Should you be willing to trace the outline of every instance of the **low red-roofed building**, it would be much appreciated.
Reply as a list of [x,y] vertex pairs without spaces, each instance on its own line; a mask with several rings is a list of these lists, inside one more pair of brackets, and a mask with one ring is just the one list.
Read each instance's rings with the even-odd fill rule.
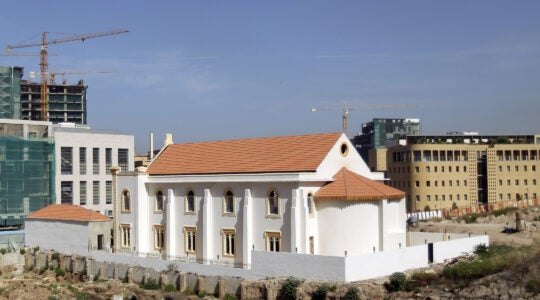
[[26,246],[33,247],[49,250],[53,249],[62,253],[73,254],[87,254],[89,250],[110,250],[111,240],[112,219],[98,212],[92,211],[77,205],[64,205],[56,204],[48,206],[30,214],[25,219],[25,240]]
[[119,173],[118,177],[117,202],[117,249],[121,252],[135,251],[140,254],[176,258],[210,264],[250,267],[252,250],[339,256],[371,253],[405,247],[406,230],[405,193],[383,184],[381,174],[371,172],[345,135],[341,133],[318,134],[167,145],[144,172]]

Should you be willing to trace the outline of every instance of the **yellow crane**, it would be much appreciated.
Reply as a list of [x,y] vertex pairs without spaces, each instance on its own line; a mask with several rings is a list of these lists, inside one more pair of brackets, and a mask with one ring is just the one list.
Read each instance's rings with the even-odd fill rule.
[[41,46],[40,59],[40,67],[41,85],[40,89],[41,95],[41,119],[45,121],[49,120],[48,111],[48,58],[47,45],[56,44],[74,41],[84,41],[88,39],[120,34],[129,32],[126,30],[122,29],[112,31],[89,34],[76,34],[69,37],[47,40],[47,34],[50,32],[42,32],[41,42],[27,43],[12,45],[8,45],[6,49],[7,53],[11,53],[12,49]]
[[313,112],[319,111],[336,110],[342,110],[343,112],[342,118],[343,124],[343,131],[346,135],[348,130],[348,125],[349,111],[354,110],[366,111],[369,110],[384,110],[405,109],[414,108],[417,106],[411,105],[377,105],[369,106],[349,107],[345,101],[342,108],[338,107],[314,107],[310,110]]

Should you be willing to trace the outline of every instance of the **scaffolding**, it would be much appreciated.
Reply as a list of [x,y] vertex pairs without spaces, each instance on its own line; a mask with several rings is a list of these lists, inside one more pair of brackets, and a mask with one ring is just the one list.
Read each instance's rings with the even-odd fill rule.
[[54,143],[51,138],[35,136],[31,134],[27,136],[17,136],[7,135],[0,133],[0,227],[19,227],[24,225],[24,217],[29,214],[51,204],[54,198]]
[[23,67],[11,67],[0,67],[0,118],[11,119],[21,119],[21,80],[23,73]]

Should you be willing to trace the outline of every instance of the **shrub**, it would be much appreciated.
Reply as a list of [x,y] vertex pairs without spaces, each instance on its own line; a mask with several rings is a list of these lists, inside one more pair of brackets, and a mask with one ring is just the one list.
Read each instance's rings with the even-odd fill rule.
[[360,298],[359,293],[359,289],[356,287],[350,287],[347,291],[343,298],[345,300],[359,300]]
[[224,300],[237,300],[237,297],[234,295],[232,295],[228,293],[226,293],[223,299]]
[[160,289],[159,283],[154,279],[153,278],[149,278],[145,283],[141,285],[141,288],[148,290],[156,290]]
[[443,274],[445,278],[455,280],[472,280],[476,279],[499,272],[510,266],[513,263],[501,257],[497,257],[495,258],[478,260],[469,262],[462,262],[454,265],[448,266],[443,269]]
[[3,255],[6,254],[7,250],[5,248],[1,248],[3,249],[0,249],[0,253]]
[[33,248],[33,252],[35,253],[39,251],[40,247],[38,246],[37,246]]
[[34,265],[28,265],[30,266],[25,266],[25,269],[28,273],[28,271],[32,271],[34,269]]
[[412,274],[411,275],[409,280],[407,280],[407,287],[412,288],[410,287],[415,287],[428,286],[438,278],[437,274],[433,273],[429,273],[421,271],[417,271]]
[[468,214],[463,217],[464,220],[466,224],[476,223],[479,216],[479,215],[475,213],[470,213],[472,214]]
[[312,299],[318,300],[316,299],[322,299],[322,300],[326,299],[327,293],[330,291],[335,291],[336,289],[336,285],[330,286],[328,284],[324,283],[317,288],[317,290],[312,293]]
[[26,252],[27,251],[23,248],[21,248],[19,252],[20,252],[21,255],[24,255]]
[[168,293],[173,292],[177,289],[176,288],[175,285],[171,284],[166,284],[163,289],[164,291]]
[[55,273],[56,277],[61,277],[65,276],[65,271],[60,268],[56,268]]
[[61,255],[57,252],[53,252],[51,256],[51,259],[56,260],[58,260],[60,256]]
[[540,293],[540,276],[536,275],[533,275],[533,277],[527,281],[526,286],[527,291],[528,291],[536,295]]
[[405,274],[401,272],[395,272],[389,277],[389,281],[384,283],[384,286],[388,292],[403,291],[407,290],[406,289],[406,282],[407,282]]
[[301,280],[291,277],[290,276],[283,284],[278,294],[278,299],[288,300],[291,299],[296,299],[296,292],[297,288],[302,282]]
[[431,206],[427,205],[424,207],[424,211],[431,211],[430,207]]
[[457,209],[458,208],[456,202],[453,202],[452,207],[452,209]]
[[39,271],[39,275],[42,275],[46,270],[47,272],[48,267],[49,266],[46,266],[42,267]]
[[200,298],[205,298],[207,293],[205,292],[207,291],[202,290],[204,291],[199,291],[198,296]]

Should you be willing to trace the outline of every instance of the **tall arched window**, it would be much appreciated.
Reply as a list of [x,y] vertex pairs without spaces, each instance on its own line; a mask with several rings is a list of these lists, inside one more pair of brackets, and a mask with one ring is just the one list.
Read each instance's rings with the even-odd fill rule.
[[163,211],[164,205],[164,197],[162,191],[158,191],[156,195],[155,204],[155,210],[158,211]]
[[311,215],[313,214],[314,208],[313,197],[312,193],[308,193],[307,198],[307,200],[308,214]]
[[279,198],[278,194],[275,190],[271,190],[268,195],[267,202],[267,214],[270,215],[275,215],[275,216],[279,215]]
[[223,212],[226,213],[234,213],[234,196],[232,191],[231,190],[227,190],[224,196],[223,206],[224,206]]
[[124,212],[129,212],[131,207],[130,198],[130,193],[128,190],[124,190],[122,191],[121,204],[121,211]]
[[195,196],[194,192],[190,190],[187,194],[186,196],[185,211],[186,212],[191,213],[195,212]]

